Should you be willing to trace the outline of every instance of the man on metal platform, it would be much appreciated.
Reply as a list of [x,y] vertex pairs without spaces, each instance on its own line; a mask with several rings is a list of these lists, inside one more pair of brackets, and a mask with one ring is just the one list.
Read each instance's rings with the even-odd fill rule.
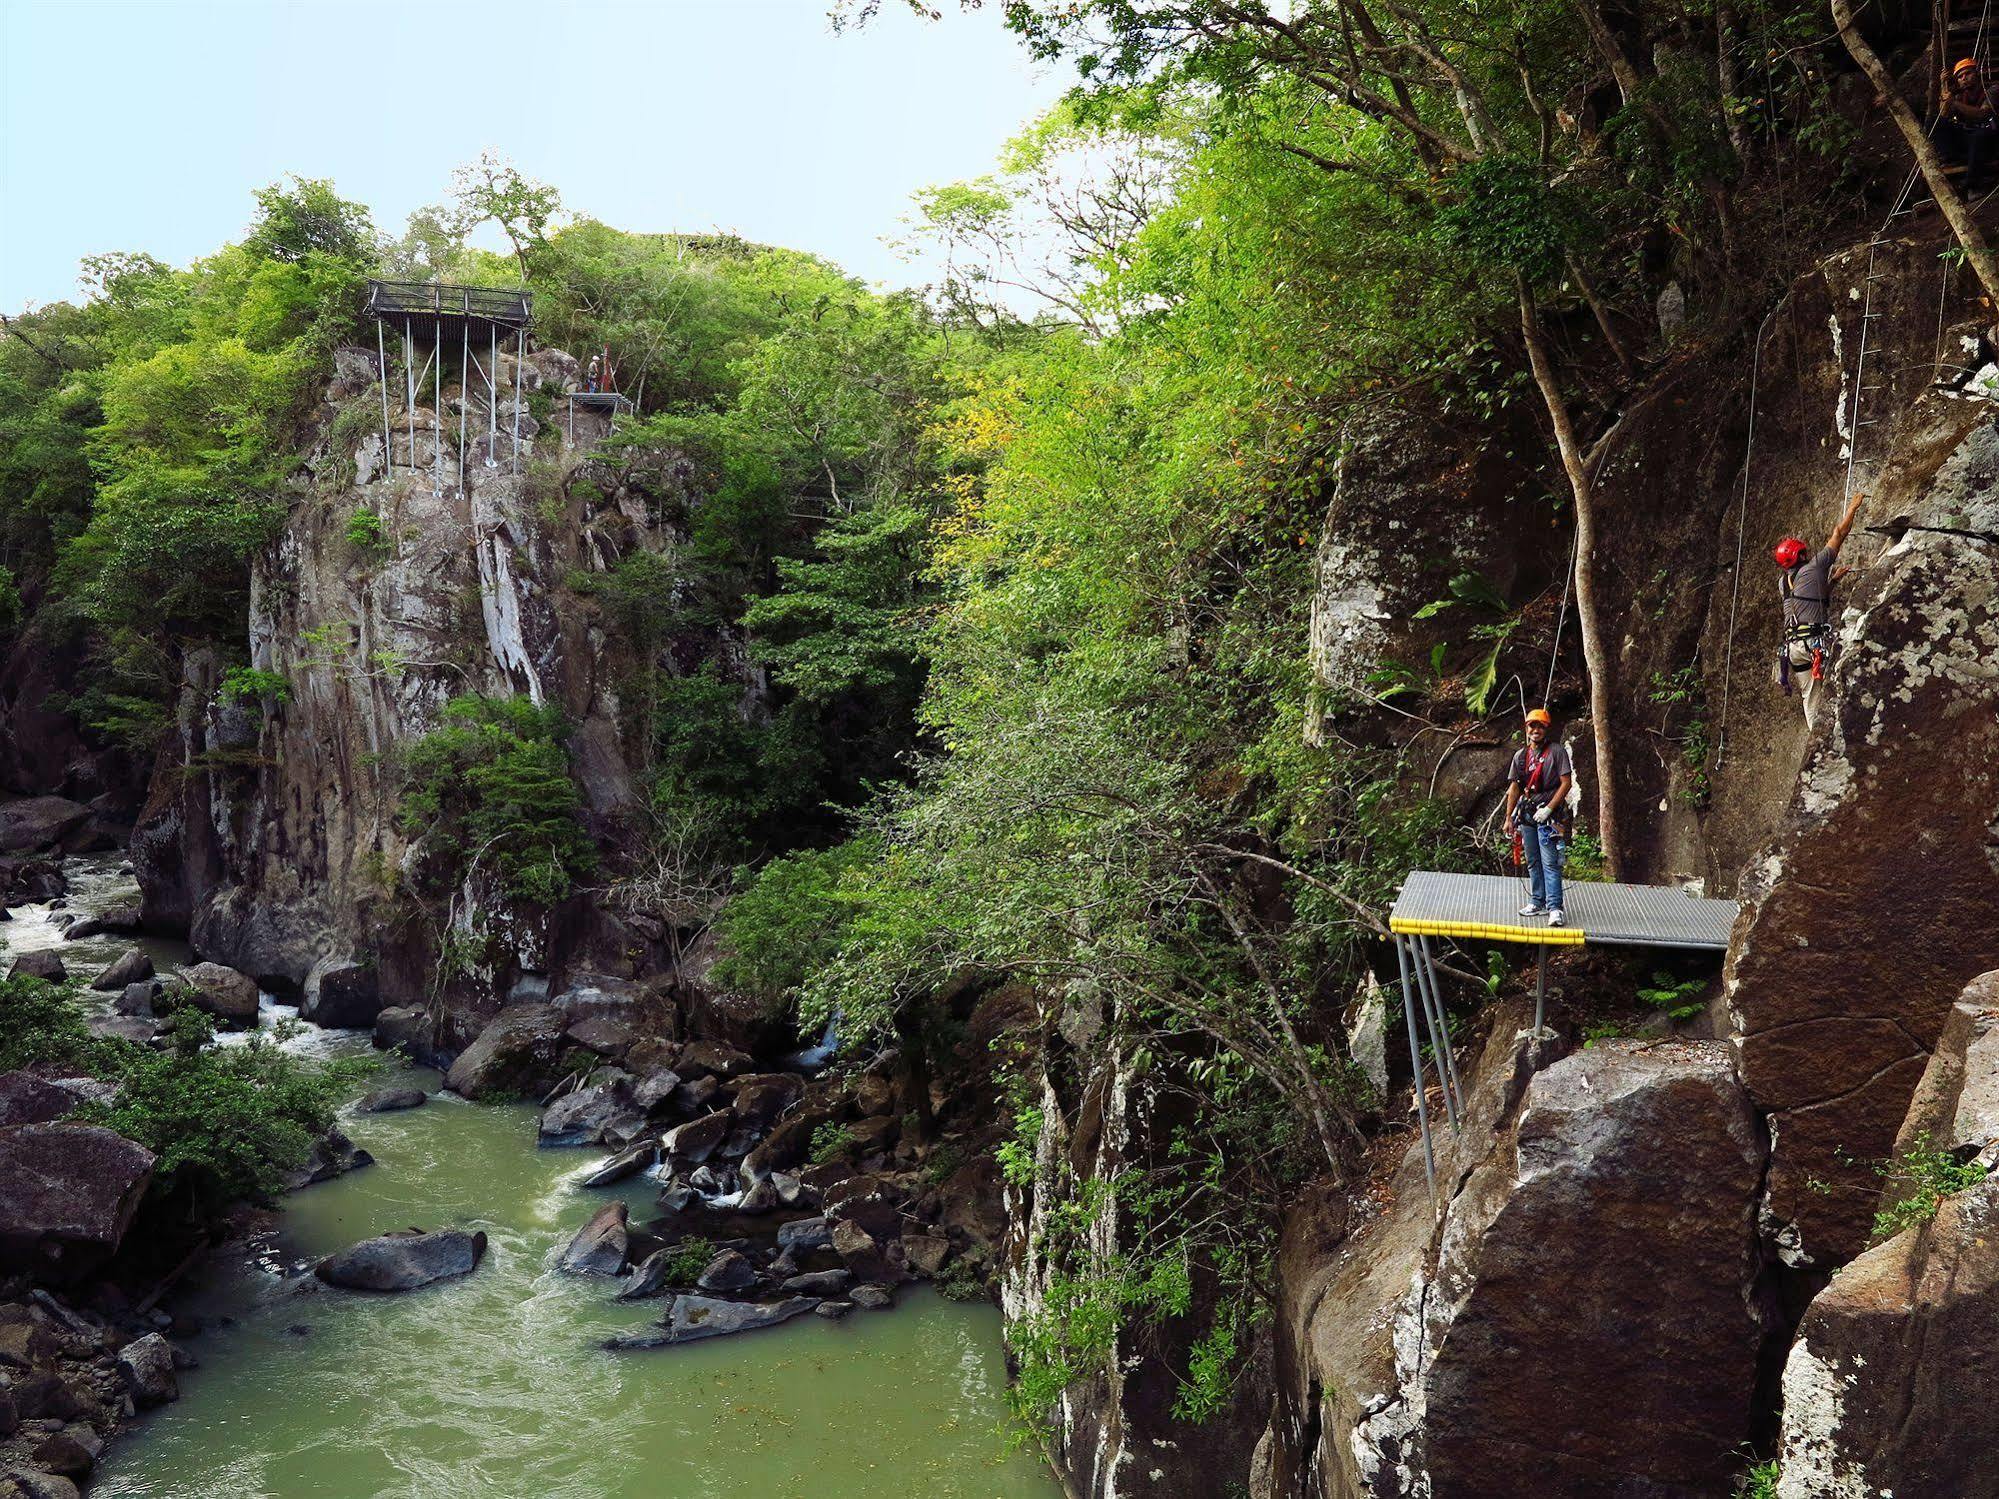
[[1520,908],[1521,917],[1547,916],[1547,925],[1558,928],[1565,923],[1561,871],[1567,834],[1566,809],[1574,770],[1566,746],[1552,740],[1552,718],[1545,708],[1534,709],[1525,716],[1526,747],[1516,753],[1509,768],[1506,807],[1506,823],[1513,829],[1530,875],[1530,903]]

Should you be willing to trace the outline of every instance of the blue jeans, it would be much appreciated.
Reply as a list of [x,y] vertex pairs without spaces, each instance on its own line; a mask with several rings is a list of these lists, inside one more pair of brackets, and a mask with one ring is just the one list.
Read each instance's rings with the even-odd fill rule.
[[1566,844],[1555,822],[1536,824],[1529,816],[1521,821],[1523,854],[1529,871],[1532,905],[1557,910],[1564,905],[1561,872]]

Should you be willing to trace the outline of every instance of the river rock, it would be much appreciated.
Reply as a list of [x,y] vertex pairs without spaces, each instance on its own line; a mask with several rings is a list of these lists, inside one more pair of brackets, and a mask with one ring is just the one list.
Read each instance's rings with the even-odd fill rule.
[[667,1269],[673,1255],[672,1248],[662,1248],[647,1255],[622,1282],[617,1296],[617,1300],[635,1300],[661,1295],[669,1286]]
[[23,1070],[0,1073],[0,1126],[43,1123],[60,1119],[75,1111],[81,1100],[75,1091]]
[[851,1282],[852,1273],[842,1267],[828,1270],[793,1275],[782,1282],[780,1289],[793,1294],[830,1297],[842,1293]]
[[952,1254],[952,1247],[948,1239],[938,1235],[908,1235],[902,1240],[908,1263],[912,1269],[928,1277],[935,1277],[944,1267]]
[[765,1139],[744,1157],[738,1172],[745,1186],[778,1171],[791,1171],[806,1163],[811,1152],[813,1136],[822,1125],[839,1121],[841,1110],[835,1105],[809,1103],[794,1110],[777,1124]]
[[731,1116],[727,1111],[718,1111],[668,1130],[661,1140],[666,1156],[678,1165],[695,1165],[706,1161],[725,1137],[730,1126]]
[[211,1015],[228,1027],[249,1029],[256,1027],[259,1010],[259,989],[255,980],[237,970],[213,962],[201,962],[179,971],[179,982],[168,984],[162,1000],[170,1007],[190,1005]]
[[153,1018],[164,987],[160,980],[154,978],[127,985],[114,1002],[114,1013],[126,1017]]
[[680,1109],[690,1114],[706,1110],[722,1089],[720,1080],[710,1074],[682,1082],[674,1092],[674,1101]]
[[697,1278],[696,1284],[702,1290],[713,1292],[728,1292],[744,1290],[757,1281],[757,1268],[747,1257],[735,1250],[724,1250],[713,1258]]
[[737,1203],[736,1211],[746,1215],[759,1215],[775,1211],[783,1205],[776,1189],[769,1178],[755,1183],[743,1192]]
[[42,796],[18,799],[0,804],[0,853],[25,853],[80,852],[91,846],[92,815],[88,807],[58,796]]
[[663,1325],[663,1333],[611,1339],[604,1346],[614,1349],[641,1349],[665,1346],[766,1328],[811,1311],[818,1303],[811,1297],[793,1297],[770,1303],[739,1302],[689,1294],[676,1295]]
[[76,1480],[86,1479],[92,1473],[104,1443],[88,1426],[74,1425],[49,1435],[33,1449],[31,1456],[33,1461],[46,1471]]
[[353,963],[347,963],[323,969],[314,981],[309,979],[300,1012],[301,1018],[327,1028],[366,1029],[374,1027],[383,1008],[376,974],[373,968]]
[[558,1100],[542,1113],[538,1127],[538,1143],[544,1147],[573,1147],[627,1139],[644,1124],[644,1113],[635,1106],[627,1081],[620,1079],[581,1088]]
[[78,941],[108,933],[131,933],[141,930],[140,908],[134,902],[108,906],[98,912],[82,915],[64,928],[66,941]]
[[853,1287],[848,1293],[848,1299],[857,1306],[875,1310],[883,1310],[893,1306],[894,1293],[888,1286],[880,1284],[861,1284]]
[[429,1098],[424,1090],[411,1086],[397,1086],[378,1089],[366,1094],[355,1106],[355,1113],[381,1113],[401,1111],[424,1106]]
[[639,1023],[658,1005],[652,993],[645,985],[634,980],[599,974],[579,974],[569,986],[550,1001],[571,1024],[602,1019],[615,1020],[625,1024],[636,1034],[645,1027]]
[[880,1241],[851,1219],[841,1218],[832,1223],[831,1247],[858,1280],[886,1281],[900,1278],[898,1270]]
[[397,1231],[367,1240],[320,1261],[314,1271],[321,1281],[338,1287],[379,1292],[402,1292],[440,1280],[465,1275],[477,1268],[487,1248],[487,1234],[451,1229],[430,1232],[418,1230]]
[[888,1079],[877,1073],[862,1073],[853,1082],[850,1093],[856,1112],[864,1117],[884,1115],[893,1111],[894,1101],[892,1086]]
[[286,1191],[297,1191],[307,1186],[331,1180],[350,1171],[373,1164],[375,1160],[369,1152],[354,1145],[350,1138],[338,1129],[332,1129],[316,1141],[305,1162],[291,1173],[286,1182]]
[[744,1076],[737,1081],[732,1109],[736,1119],[760,1131],[766,1129],[802,1095],[803,1081],[793,1073],[771,1073]]
[[80,1492],[75,1483],[68,1478],[51,1473],[24,1469],[16,1467],[0,1472],[0,1499],[80,1499]]
[[838,1320],[851,1313],[856,1305],[853,1301],[842,1299],[822,1300],[814,1309],[816,1315],[828,1320]]
[[624,1273],[629,1257],[630,1243],[628,1205],[617,1200],[602,1207],[577,1231],[558,1259],[557,1268],[567,1273],[614,1276]]
[[815,1216],[799,1219],[780,1225],[777,1232],[777,1243],[781,1251],[797,1255],[805,1254],[818,1249],[830,1248],[832,1244],[832,1229],[824,1217]]
[[612,1185],[641,1173],[656,1163],[659,1153],[658,1140],[648,1139],[632,1145],[613,1156],[582,1181],[584,1188],[597,1188]]
[[566,1038],[573,1044],[614,1062],[622,1061],[637,1036],[631,1026],[620,1020],[608,1017],[594,1017],[570,1024],[565,1033]]
[[655,1113],[671,1101],[680,1082],[678,1074],[667,1068],[657,1068],[643,1075],[633,1090],[633,1101],[637,1107],[649,1114]]
[[418,1065],[445,1070],[476,1035],[475,1024],[456,1011],[446,1012],[441,1025],[422,1007],[398,1007],[383,1008],[376,1017],[373,1042],[377,1048],[399,1052]]
[[152,1178],[154,1158],[149,1151],[112,1131],[91,1125],[51,1122],[0,1127],[0,1269],[29,1271],[55,1281],[68,1281],[90,1272],[116,1252]]
[[133,946],[92,980],[90,986],[93,990],[106,991],[122,990],[129,985],[154,978],[154,966],[149,954],[142,948]]
[[675,1069],[684,1079],[695,1080],[711,1076],[725,1080],[748,1073],[754,1065],[753,1059],[746,1053],[720,1042],[709,1040],[695,1040],[682,1047]]
[[178,1388],[173,1349],[159,1333],[149,1333],[125,1345],[117,1354],[117,1368],[136,1404],[143,1409],[177,1400]]
[[41,950],[22,953],[15,958],[9,970],[9,978],[29,977],[40,979],[46,982],[60,984],[67,981],[67,970],[60,955],[53,950]]
[[469,1099],[537,1095],[555,1084],[563,1048],[564,1019],[560,1011],[549,1005],[525,1004],[503,1009],[451,1065],[445,1086]]

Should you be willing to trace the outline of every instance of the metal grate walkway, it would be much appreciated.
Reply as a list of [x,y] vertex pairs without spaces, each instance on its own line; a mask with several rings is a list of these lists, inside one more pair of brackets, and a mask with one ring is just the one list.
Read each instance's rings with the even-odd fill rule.
[[1390,913],[1390,930],[1401,935],[1445,937],[1542,945],[1626,945],[1725,951],[1738,906],[1734,901],[1697,898],[1675,888],[1564,880],[1565,927],[1553,928],[1515,914],[1523,899],[1523,881],[1509,877],[1416,871],[1408,875]]

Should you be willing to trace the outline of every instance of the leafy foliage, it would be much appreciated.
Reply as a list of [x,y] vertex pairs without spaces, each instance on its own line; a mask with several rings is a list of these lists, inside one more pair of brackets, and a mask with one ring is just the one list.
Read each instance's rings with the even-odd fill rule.
[[209,1221],[234,1201],[268,1202],[282,1190],[290,1173],[304,1162],[315,1141],[332,1125],[337,1104],[369,1063],[321,1064],[297,1057],[260,1035],[227,1047],[213,1045],[213,1026],[201,1012],[184,1009],[174,1016],[169,1047],[161,1050],[91,1035],[73,995],[64,988],[23,976],[0,980],[0,1067],[46,1066],[80,1070],[119,1084],[115,1099],[89,1106],[75,1117],[113,1129],[147,1147],[156,1157],[153,1194],[199,1222]]
[[1986,1177],[1985,1167],[1975,1161],[1960,1162],[1949,1150],[1935,1143],[1927,1132],[1920,1132],[1905,1153],[1881,1169],[1890,1179],[1894,1199],[1876,1213],[1872,1231],[1876,1242],[1886,1240],[1908,1228],[1932,1221],[1945,1197],[1978,1184]]
[[397,815],[400,827],[422,841],[426,861],[448,884],[487,870],[514,899],[545,905],[561,902],[596,865],[595,848],[579,821],[583,800],[570,774],[563,742],[569,728],[558,708],[537,706],[522,697],[496,699],[474,694],[456,698],[446,705],[440,727],[409,745],[404,756],[404,788]]

